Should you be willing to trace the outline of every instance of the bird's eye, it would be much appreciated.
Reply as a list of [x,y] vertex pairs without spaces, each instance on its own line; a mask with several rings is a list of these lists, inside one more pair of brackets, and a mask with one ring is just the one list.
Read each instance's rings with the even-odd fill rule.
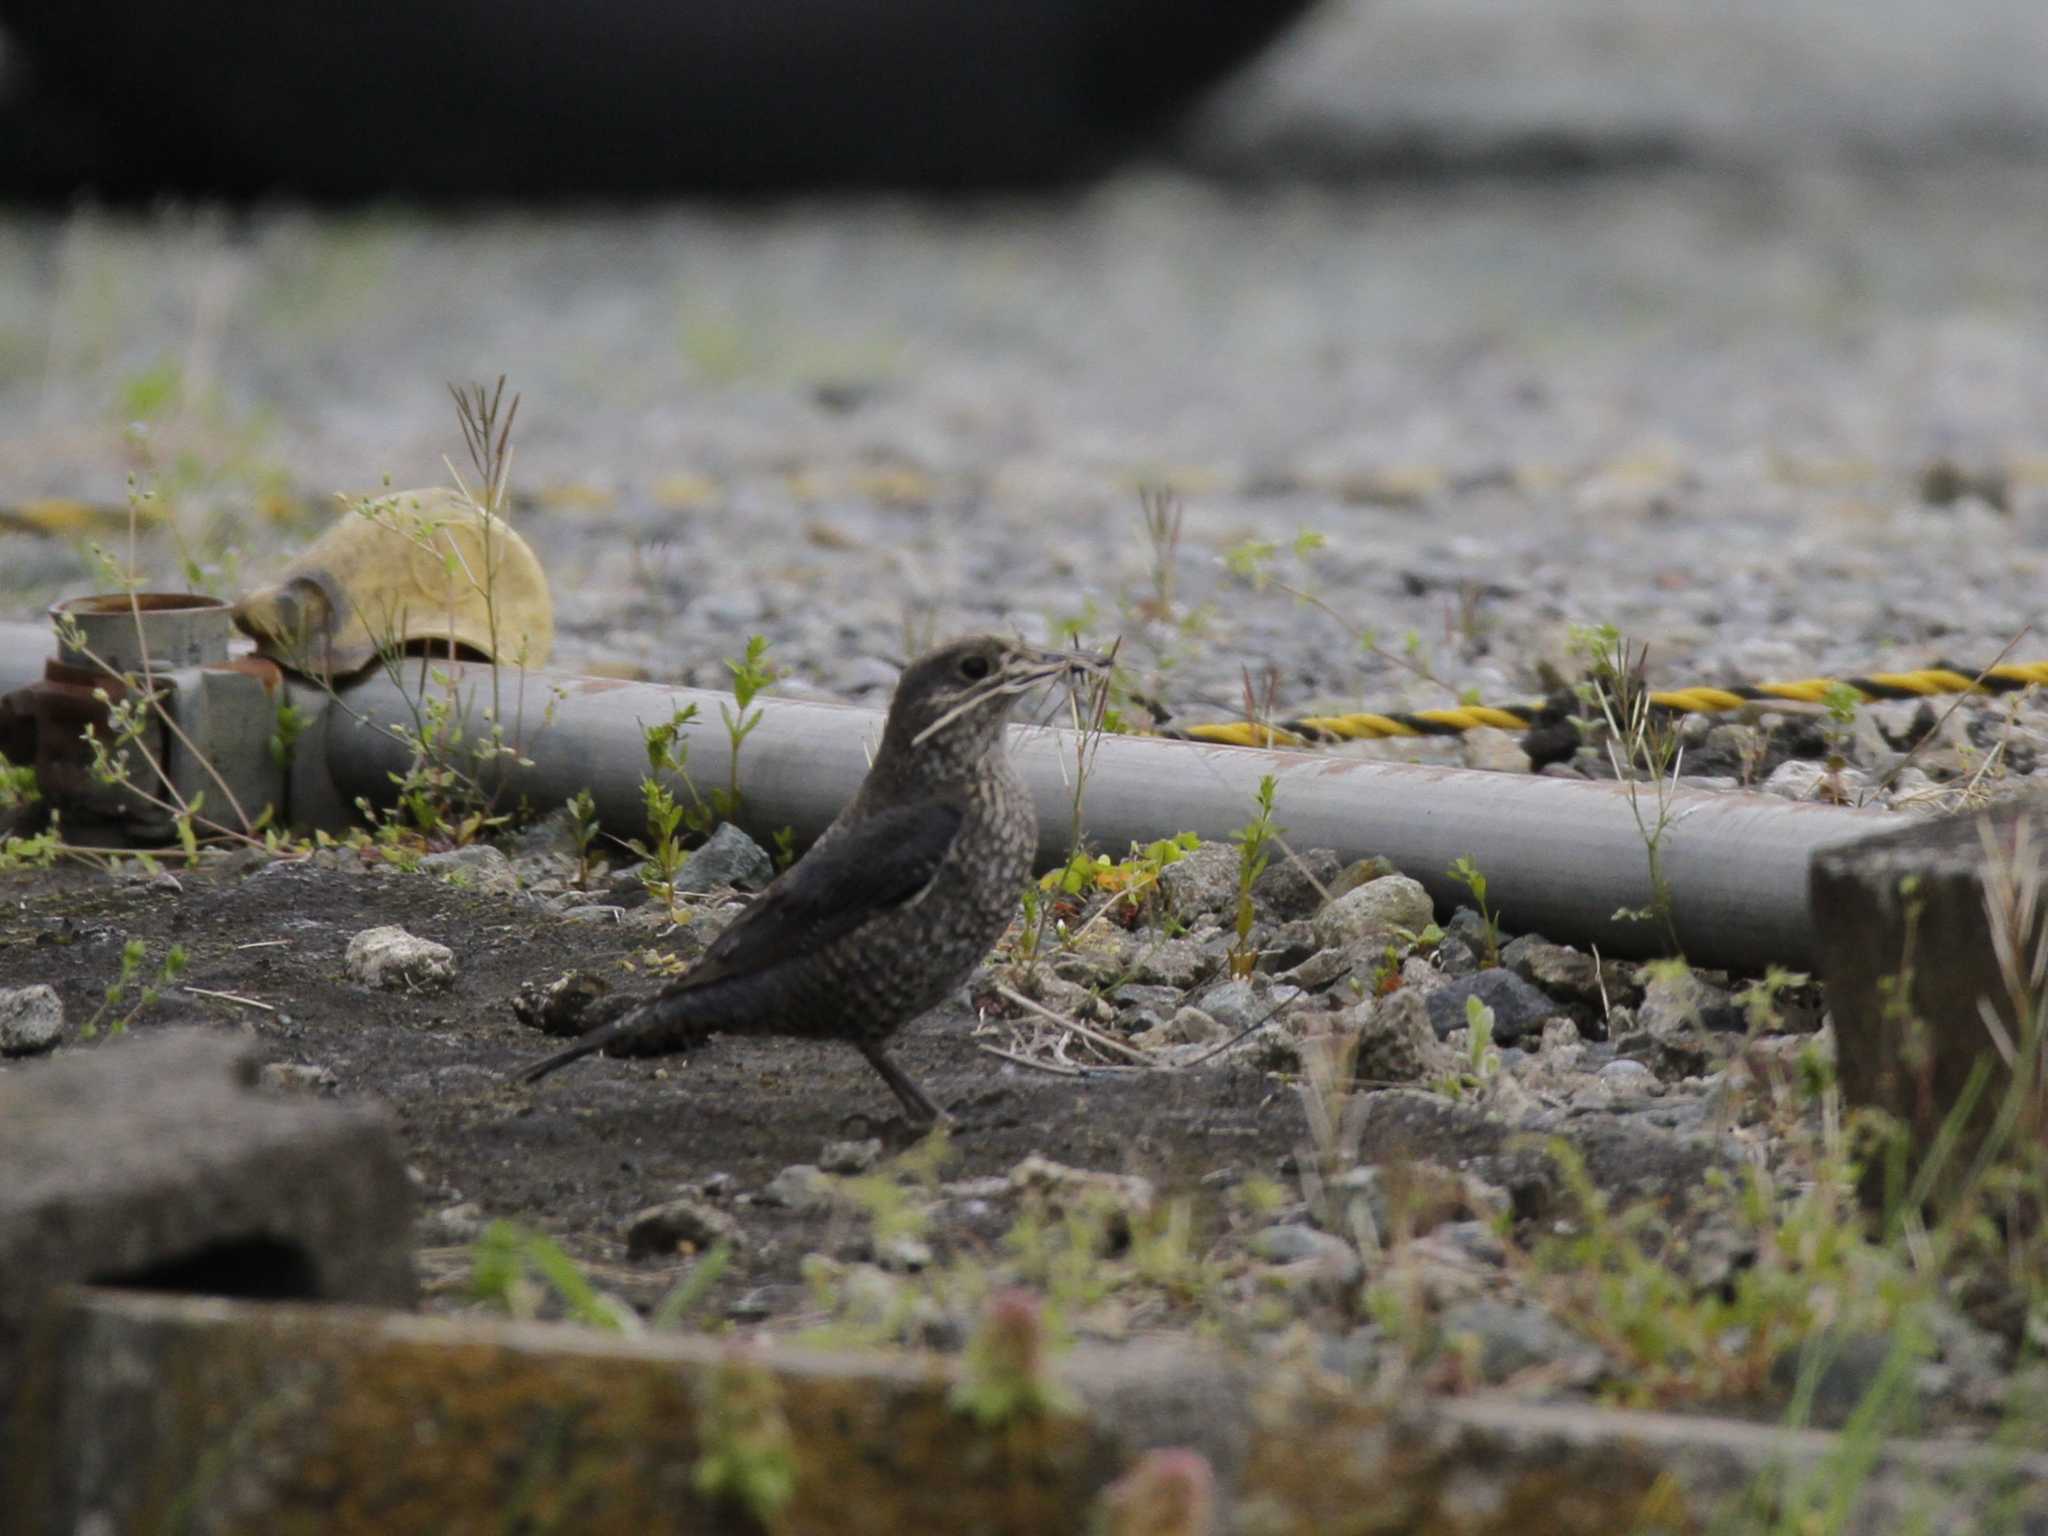
[[964,658],[960,665],[961,674],[970,681],[981,681],[989,675],[991,664],[986,656],[975,654]]

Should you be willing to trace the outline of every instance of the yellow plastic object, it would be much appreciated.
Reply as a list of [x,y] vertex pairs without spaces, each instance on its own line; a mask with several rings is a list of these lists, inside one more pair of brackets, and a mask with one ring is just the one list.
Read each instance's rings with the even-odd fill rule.
[[232,610],[236,625],[258,642],[258,651],[283,666],[323,681],[345,678],[367,667],[382,652],[430,652],[540,668],[552,655],[552,601],[541,565],[526,542],[504,522],[453,490],[437,488],[390,494],[357,502],[270,585],[243,598]]

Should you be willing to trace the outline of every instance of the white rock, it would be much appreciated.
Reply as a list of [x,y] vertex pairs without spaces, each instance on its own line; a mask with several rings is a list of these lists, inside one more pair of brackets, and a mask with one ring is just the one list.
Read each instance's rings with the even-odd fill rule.
[[37,984],[18,988],[0,988],[0,1055],[15,1056],[34,1055],[51,1049],[60,1041],[64,1022],[63,1007],[58,994],[49,985]]
[[1317,945],[1325,948],[1342,947],[1365,941],[1383,942],[1399,929],[1418,934],[1431,922],[1434,907],[1428,894],[1420,884],[1407,876],[1391,875],[1370,881],[1335,899],[1310,921]]
[[447,946],[414,936],[398,925],[386,925],[360,931],[350,940],[345,957],[349,977],[368,986],[391,989],[424,990],[449,987],[457,974],[453,952]]

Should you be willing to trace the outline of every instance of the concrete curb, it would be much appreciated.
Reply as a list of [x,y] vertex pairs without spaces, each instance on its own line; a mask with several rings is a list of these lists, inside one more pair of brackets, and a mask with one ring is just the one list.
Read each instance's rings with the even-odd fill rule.
[[[1719,1421],[1473,1400],[1384,1408],[1311,1370],[1269,1370],[1255,1378],[1198,1350],[1154,1346],[1076,1351],[1063,1368],[1079,1410],[982,1429],[949,1405],[952,1367],[934,1359],[842,1356],[680,1337],[626,1339],[553,1325],[443,1320],[364,1310],[72,1289],[56,1296],[33,1339],[5,1473],[22,1529],[80,1531],[465,1533],[573,1529],[581,1535],[746,1530],[744,1515],[705,1499],[693,1480],[705,1448],[706,1408],[737,1365],[786,1421],[796,1493],[768,1528],[795,1536],[964,1532],[1064,1536],[1085,1529],[1101,1492],[1143,1448],[1193,1444],[1216,1470],[1224,1528],[1264,1536],[1396,1532],[1584,1536],[1622,1531],[1696,1532],[1775,1463],[1812,1470],[1843,1449],[1836,1437]],[[1895,1531],[1908,1508],[1935,1515],[1934,1529],[1976,1529],[1972,1513],[2007,1495],[2021,1505],[2012,1530],[2048,1530],[2048,1459],[1941,1447],[1891,1447],[1846,1530]]]

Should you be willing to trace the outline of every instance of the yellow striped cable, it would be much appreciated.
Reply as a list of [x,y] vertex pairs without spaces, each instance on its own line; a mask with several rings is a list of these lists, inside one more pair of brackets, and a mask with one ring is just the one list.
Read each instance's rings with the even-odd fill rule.
[[[1737,685],[1699,685],[1649,694],[1652,706],[1674,713],[1727,713],[1772,700],[1821,705],[1842,689],[1867,702],[1972,693],[1997,695],[2048,684],[2048,661],[2000,663],[1980,672],[1945,663],[1905,672],[1884,672],[1840,678],[1810,678]],[[1475,705],[1395,713],[1365,712],[1300,717],[1266,724],[1243,721],[1206,723],[1158,730],[1162,737],[1236,746],[1303,747],[1342,741],[1458,734],[1484,726],[1515,731],[1528,727],[1546,707],[1541,703],[1500,706]]]

